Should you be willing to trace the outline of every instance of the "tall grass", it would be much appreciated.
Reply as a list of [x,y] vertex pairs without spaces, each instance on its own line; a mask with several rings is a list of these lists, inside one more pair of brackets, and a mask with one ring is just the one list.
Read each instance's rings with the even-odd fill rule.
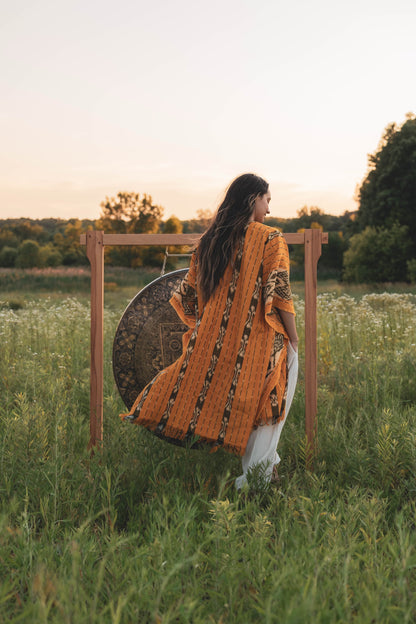
[[[167,445],[142,429],[120,423],[117,415],[123,408],[110,373],[112,338],[125,302],[113,300],[105,312],[104,449],[91,457],[86,449],[89,433],[89,306],[78,299],[43,299],[26,303],[21,310],[0,307],[0,408],[0,622],[100,623],[105,622],[203,622],[286,622],[414,622],[416,618],[416,486],[416,296],[409,294],[366,294],[362,297],[326,293],[319,295],[319,418],[317,454],[314,473],[306,471],[302,377],[281,442],[280,488],[262,488],[239,497],[232,482],[239,471],[239,459],[221,452],[192,451]],[[297,298],[298,325],[302,329],[303,301]]]

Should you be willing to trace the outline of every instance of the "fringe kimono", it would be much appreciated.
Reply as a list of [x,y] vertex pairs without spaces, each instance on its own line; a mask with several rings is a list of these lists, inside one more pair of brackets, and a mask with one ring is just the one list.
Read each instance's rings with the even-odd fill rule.
[[183,354],[174,363],[159,373],[138,396],[129,414],[121,417],[151,430],[162,438],[192,443],[197,440],[211,446],[214,450],[219,447],[236,454],[243,455],[251,432],[259,425],[276,423],[284,420],[287,380],[287,352],[288,338],[278,310],[294,312],[289,280],[289,259],[287,245],[280,232],[261,223],[250,222],[234,258],[227,268],[216,290],[203,308],[199,303],[202,299],[198,293],[196,253],[192,257],[189,272],[170,301],[180,318],[190,329],[183,335]]

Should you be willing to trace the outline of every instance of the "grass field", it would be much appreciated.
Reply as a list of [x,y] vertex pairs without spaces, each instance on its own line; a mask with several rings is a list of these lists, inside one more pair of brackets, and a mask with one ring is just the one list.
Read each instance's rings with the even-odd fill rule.
[[[416,289],[392,286],[374,293],[362,287],[347,290],[333,281],[319,285],[319,417],[318,450],[313,474],[305,469],[304,396],[302,372],[291,413],[283,431],[279,452],[281,485],[241,497],[234,490],[232,481],[239,471],[239,459],[222,452],[190,451],[165,444],[144,430],[119,422],[118,413],[124,409],[112,379],[111,356],[113,334],[124,307],[141,285],[158,274],[107,273],[105,319],[104,449],[91,458],[86,448],[89,435],[89,275],[21,276],[10,283],[10,275],[0,274],[0,407],[0,622],[71,623],[322,623],[342,622],[411,623],[416,619]],[[301,340],[303,316],[302,284],[294,284]]]

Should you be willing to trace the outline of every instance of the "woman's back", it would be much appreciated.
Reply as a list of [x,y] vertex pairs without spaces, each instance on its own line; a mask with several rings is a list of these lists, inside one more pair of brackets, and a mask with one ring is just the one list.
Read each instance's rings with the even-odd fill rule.
[[284,397],[286,382],[286,353],[284,346],[287,336],[276,309],[279,305],[293,312],[290,290],[280,299],[275,296],[275,283],[288,273],[288,258],[287,245],[279,232],[260,223],[252,222],[245,229],[234,258],[229,263],[214,292],[206,303],[202,303],[198,277],[197,253],[193,255],[189,273],[171,302],[181,319],[191,327],[184,336],[182,357],[153,380],[138,398],[131,412],[138,414],[136,422],[151,429],[161,436],[178,440],[192,439],[196,436],[213,447],[221,446],[234,453],[243,454],[253,427],[266,422],[276,422],[284,413]]

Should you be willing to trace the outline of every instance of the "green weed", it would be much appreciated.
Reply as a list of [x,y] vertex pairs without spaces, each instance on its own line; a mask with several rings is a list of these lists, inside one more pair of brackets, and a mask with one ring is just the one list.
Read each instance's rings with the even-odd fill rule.
[[[238,495],[232,483],[240,468],[239,459],[223,452],[195,451],[167,445],[148,432],[119,421],[118,413],[124,410],[111,375],[112,336],[126,302],[123,286],[121,296],[116,288],[105,312],[104,450],[91,457],[86,448],[89,436],[89,307],[86,299],[45,297],[25,301],[22,309],[0,306],[0,507],[0,622],[95,623],[229,623],[415,622],[416,618],[416,388],[416,297],[410,293],[347,294],[334,291],[319,295],[319,355],[318,442],[313,474],[305,468],[304,401],[303,375],[279,446],[281,486]],[[303,301],[297,297],[298,324],[302,334]]]

